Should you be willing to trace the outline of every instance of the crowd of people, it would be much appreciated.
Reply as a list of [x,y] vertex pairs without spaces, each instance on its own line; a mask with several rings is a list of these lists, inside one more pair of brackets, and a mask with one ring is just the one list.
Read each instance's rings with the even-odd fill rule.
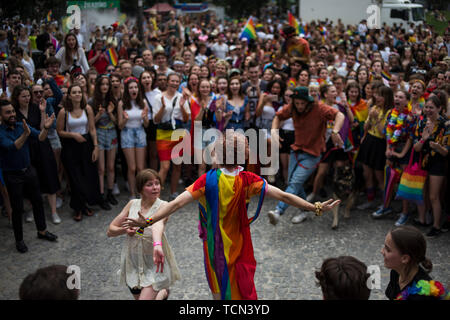
[[[211,168],[203,156],[213,144],[204,133],[212,128],[224,133],[229,129],[257,129],[258,136],[267,142],[267,151],[274,144],[279,146],[280,171],[263,176],[264,180],[311,203],[332,195],[326,181],[333,179],[336,168],[350,166],[356,182],[353,187],[362,199],[357,207],[361,210],[373,209],[372,217],[377,219],[393,213],[392,203],[404,172],[415,165],[425,179],[418,187],[421,202],[403,196],[401,213],[394,226],[399,227],[411,222],[432,238],[449,229],[450,214],[448,170],[450,125],[450,23],[443,35],[437,35],[431,26],[398,25],[370,31],[364,19],[359,25],[314,21],[303,25],[302,34],[278,18],[266,17],[256,23],[257,39],[239,38],[243,24],[236,21],[219,21],[214,15],[178,16],[172,11],[166,16],[151,10],[144,23],[144,39],[138,39],[137,25],[130,22],[95,27],[87,38],[76,28],[64,34],[54,23],[39,24],[12,19],[4,22],[0,31],[1,70],[2,82],[0,109],[0,186],[3,214],[11,221],[18,251],[25,253],[28,249],[23,241],[22,220],[25,199],[31,203],[32,212],[25,214],[25,222],[35,221],[39,237],[54,242],[58,237],[47,230],[42,194],[46,195],[54,225],[62,222],[60,208],[68,200],[75,222],[95,213],[90,206],[98,205],[104,210],[110,210],[118,205],[117,195],[125,192],[130,201],[115,227],[119,228],[128,214],[136,216],[146,181],[139,181],[137,174],[151,168],[150,177],[164,188],[169,177],[169,201],[177,199],[180,190],[191,186]],[[250,153],[256,154],[257,163],[246,162],[245,170],[259,176],[271,163],[262,162],[261,151],[250,144]],[[268,213],[270,223],[276,224],[290,204],[280,199],[279,205]],[[186,155],[176,149],[181,142],[191,146],[190,162],[180,163],[172,160]],[[134,296],[157,297],[159,290],[137,291],[130,287]],[[309,216],[302,210],[292,218],[292,223],[301,223]],[[194,124],[199,122],[203,133],[199,138],[194,135]],[[166,283],[178,278],[175,261],[173,274]],[[123,234],[112,227],[111,236]],[[164,236],[159,231],[156,243],[160,243]],[[388,176],[397,176],[392,187]],[[154,200],[144,210],[151,210]],[[165,255],[171,248],[164,246]],[[123,180],[125,189],[119,187]]]

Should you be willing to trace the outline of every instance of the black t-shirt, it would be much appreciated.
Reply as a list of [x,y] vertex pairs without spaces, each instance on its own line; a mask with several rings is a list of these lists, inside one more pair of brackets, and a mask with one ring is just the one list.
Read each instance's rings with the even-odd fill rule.
[[[400,288],[399,283],[399,274],[395,271],[391,269],[390,277],[390,281],[386,289],[385,294],[389,300],[395,300],[400,293],[408,287],[414,283],[418,283],[418,281],[423,280],[429,281],[433,279],[419,266],[419,270],[415,276],[409,284],[404,288]],[[409,295],[408,300],[433,300],[437,298],[431,296],[415,295]]]

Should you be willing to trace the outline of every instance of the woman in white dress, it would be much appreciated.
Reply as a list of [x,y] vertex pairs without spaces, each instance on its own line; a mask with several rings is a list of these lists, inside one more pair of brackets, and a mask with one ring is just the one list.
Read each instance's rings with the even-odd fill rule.
[[139,228],[123,228],[122,225],[127,218],[137,218],[142,217],[147,218],[153,215],[163,205],[168,203],[159,199],[161,187],[161,180],[157,172],[151,169],[144,169],[136,176],[136,187],[142,198],[132,200],[128,203],[119,215],[112,221],[107,232],[108,237],[114,237],[127,234],[121,257],[121,266],[120,275],[121,283],[127,285],[136,300],[162,300],[167,299],[169,292],[169,287],[177,280],[181,278],[176,261],[164,232],[167,219],[161,220],[150,228],[146,228],[142,235],[135,233]]

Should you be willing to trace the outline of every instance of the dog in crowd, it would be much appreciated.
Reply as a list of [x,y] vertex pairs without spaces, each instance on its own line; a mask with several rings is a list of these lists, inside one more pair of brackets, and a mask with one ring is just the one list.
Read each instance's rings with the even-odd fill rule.
[[333,191],[333,199],[337,200],[341,200],[341,204],[332,209],[333,215],[332,229],[337,229],[339,221],[339,209],[342,204],[345,203],[344,214],[344,218],[348,219],[350,216],[350,212],[356,200],[357,192],[355,189],[355,176],[353,168],[349,163],[344,166],[334,168],[333,183],[332,187]]

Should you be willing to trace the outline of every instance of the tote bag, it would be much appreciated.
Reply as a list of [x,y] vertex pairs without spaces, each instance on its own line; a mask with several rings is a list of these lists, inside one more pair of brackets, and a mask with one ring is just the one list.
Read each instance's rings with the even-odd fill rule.
[[423,204],[423,190],[426,178],[427,178],[427,171],[421,168],[422,158],[422,153],[420,153],[420,158],[419,162],[412,164],[413,160],[414,148],[411,152],[409,163],[403,172],[398,189],[397,194],[397,199],[409,200],[418,204]]

